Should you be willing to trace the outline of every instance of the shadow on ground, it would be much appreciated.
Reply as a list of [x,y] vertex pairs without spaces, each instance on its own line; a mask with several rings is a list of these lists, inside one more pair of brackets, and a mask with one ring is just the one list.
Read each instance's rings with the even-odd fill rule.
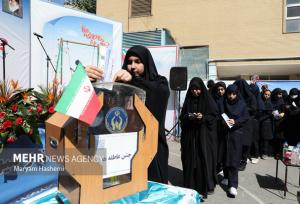
[[182,170],[179,169],[171,166],[168,166],[168,173],[169,181],[172,185],[177,186],[183,187],[183,174]]
[[[264,176],[262,175],[256,174],[256,177],[260,188],[262,188],[272,194],[277,196],[281,198],[285,198],[283,196],[283,192],[285,188],[284,182],[280,179],[278,177],[277,181],[276,178],[274,176],[268,175],[268,174]],[[282,193],[277,194],[274,190],[281,191]]]
[[263,175],[255,174],[259,185],[262,188],[266,189],[279,190],[283,191],[285,187],[284,186],[284,182],[280,179],[278,177],[277,182],[275,177],[267,174],[265,175]]

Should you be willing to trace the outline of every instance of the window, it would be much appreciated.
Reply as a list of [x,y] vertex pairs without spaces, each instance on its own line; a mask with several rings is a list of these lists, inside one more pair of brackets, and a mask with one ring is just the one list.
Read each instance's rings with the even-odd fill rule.
[[286,0],[285,9],[285,30],[287,33],[296,32],[300,32],[300,0]]
[[137,17],[150,16],[151,14],[152,0],[131,0],[131,17]]
[[182,47],[180,48],[179,57],[179,65],[182,66],[186,66],[188,70],[188,81],[189,81],[194,77],[201,77],[202,79],[206,79],[208,75],[208,71],[207,68],[206,63],[209,57],[209,50],[208,46],[195,46],[193,47]]

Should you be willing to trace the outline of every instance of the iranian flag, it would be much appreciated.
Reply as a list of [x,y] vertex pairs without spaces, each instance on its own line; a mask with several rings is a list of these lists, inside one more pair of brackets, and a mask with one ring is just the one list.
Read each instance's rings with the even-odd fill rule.
[[78,63],[76,70],[72,76],[71,80],[65,90],[61,98],[55,108],[56,111],[70,116],[78,119],[90,125],[91,125],[96,117],[97,113],[99,112],[100,106],[98,98],[90,81],[82,65]]

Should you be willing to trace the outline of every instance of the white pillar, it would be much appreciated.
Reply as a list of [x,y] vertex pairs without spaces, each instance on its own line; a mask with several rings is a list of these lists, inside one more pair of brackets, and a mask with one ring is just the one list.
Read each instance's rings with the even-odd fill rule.
[[209,63],[208,66],[208,79],[216,80],[217,78],[217,68],[215,63]]

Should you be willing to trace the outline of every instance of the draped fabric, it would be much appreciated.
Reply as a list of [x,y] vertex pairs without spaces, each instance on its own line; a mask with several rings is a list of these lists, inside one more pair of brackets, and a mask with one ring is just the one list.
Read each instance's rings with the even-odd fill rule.
[[250,90],[253,95],[257,98],[258,97],[260,93],[259,88],[256,83],[252,83],[248,86],[250,86]]
[[150,52],[148,49],[142,46],[134,46],[127,51],[122,69],[127,69],[128,59],[130,56],[134,56],[139,57],[144,66],[144,73],[141,77],[137,77],[133,76],[133,80],[129,83],[146,91],[146,106],[155,117],[158,121],[159,125],[158,140],[158,147],[157,152],[148,169],[148,179],[154,181],[164,183],[168,183],[168,158],[169,152],[167,143],[164,131],[165,129],[165,122],[166,112],[168,100],[170,93],[167,79],[164,77],[159,75],[155,66],[154,61]]
[[224,82],[220,81],[221,82],[217,82],[213,88],[211,93],[213,98],[215,101],[217,105],[219,114],[222,114],[224,111],[224,94],[223,96],[219,96],[217,93],[217,89],[220,87],[224,87],[222,88],[226,89],[226,84]]
[[271,94],[271,102],[274,110],[278,110],[280,114],[282,111],[283,113],[284,107],[285,102],[284,102],[283,98],[280,98],[276,96],[280,93],[282,93],[282,90],[279,88],[277,88],[273,90]]
[[246,104],[248,108],[249,113],[252,117],[255,113],[257,108],[257,104],[256,99],[252,92],[251,93],[250,87],[247,82],[243,79],[238,79],[240,80],[236,80],[234,83],[238,88],[238,89]]
[[272,124],[273,119],[273,114],[272,116],[273,106],[270,98],[268,99],[264,98],[264,97],[263,93],[261,93],[258,98],[258,111],[257,118],[259,122],[260,132],[260,138],[264,140],[269,140],[273,138],[273,127],[272,129],[273,123]]
[[256,125],[255,116],[257,108],[257,101],[255,97],[250,90],[250,87],[247,82],[243,79],[238,79],[240,80],[236,80],[234,83],[238,88],[239,91],[242,97],[246,104],[248,112],[251,117],[247,122],[247,124],[245,124],[246,131],[245,132],[245,137],[243,137],[243,144],[246,146],[251,146],[251,143],[257,138],[255,138],[257,130],[256,132]]
[[[282,118],[274,118],[273,121],[273,136],[274,134],[273,147],[274,155],[276,156],[282,154],[282,145],[284,141],[284,128],[286,120],[285,120]],[[280,88],[276,88],[272,91],[271,96],[271,101],[273,108],[274,112],[275,111],[277,110],[279,113],[283,113],[285,104],[284,100],[282,97],[278,97],[278,94],[283,92]]]
[[224,152],[225,144],[225,137],[224,133],[226,132],[225,128],[226,128],[223,124],[224,122],[222,117],[221,116],[222,113],[224,113],[224,99],[225,94],[222,96],[218,95],[217,90],[220,87],[224,88],[224,90],[226,89],[226,85],[224,82],[220,81],[221,82],[217,82],[213,88],[211,94],[217,105],[218,110],[217,121],[217,144],[216,149],[218,150],[217,159],[217,171],[219,171],[222,169],[223,163],[222,165]]
[[[184,179],[184,187],[195,189],[202,195],[206,195],[208,191],[213,190],[217,181],[216,178],[216,162],[217,152],[214,148],[216,143],[216,125],[217,107],[213,99],[206,88],[203,82],[200,78],[195,77],[191,81],[184,102],[180,116],[181,128],[182,128],[181,141],[181,155]],[[189,117],[189,114],[194,113],[200,113],[204,114],[201,120]],[[191,89],[200,89],[201,93],[200,96],[196,97],[191,93]]]

